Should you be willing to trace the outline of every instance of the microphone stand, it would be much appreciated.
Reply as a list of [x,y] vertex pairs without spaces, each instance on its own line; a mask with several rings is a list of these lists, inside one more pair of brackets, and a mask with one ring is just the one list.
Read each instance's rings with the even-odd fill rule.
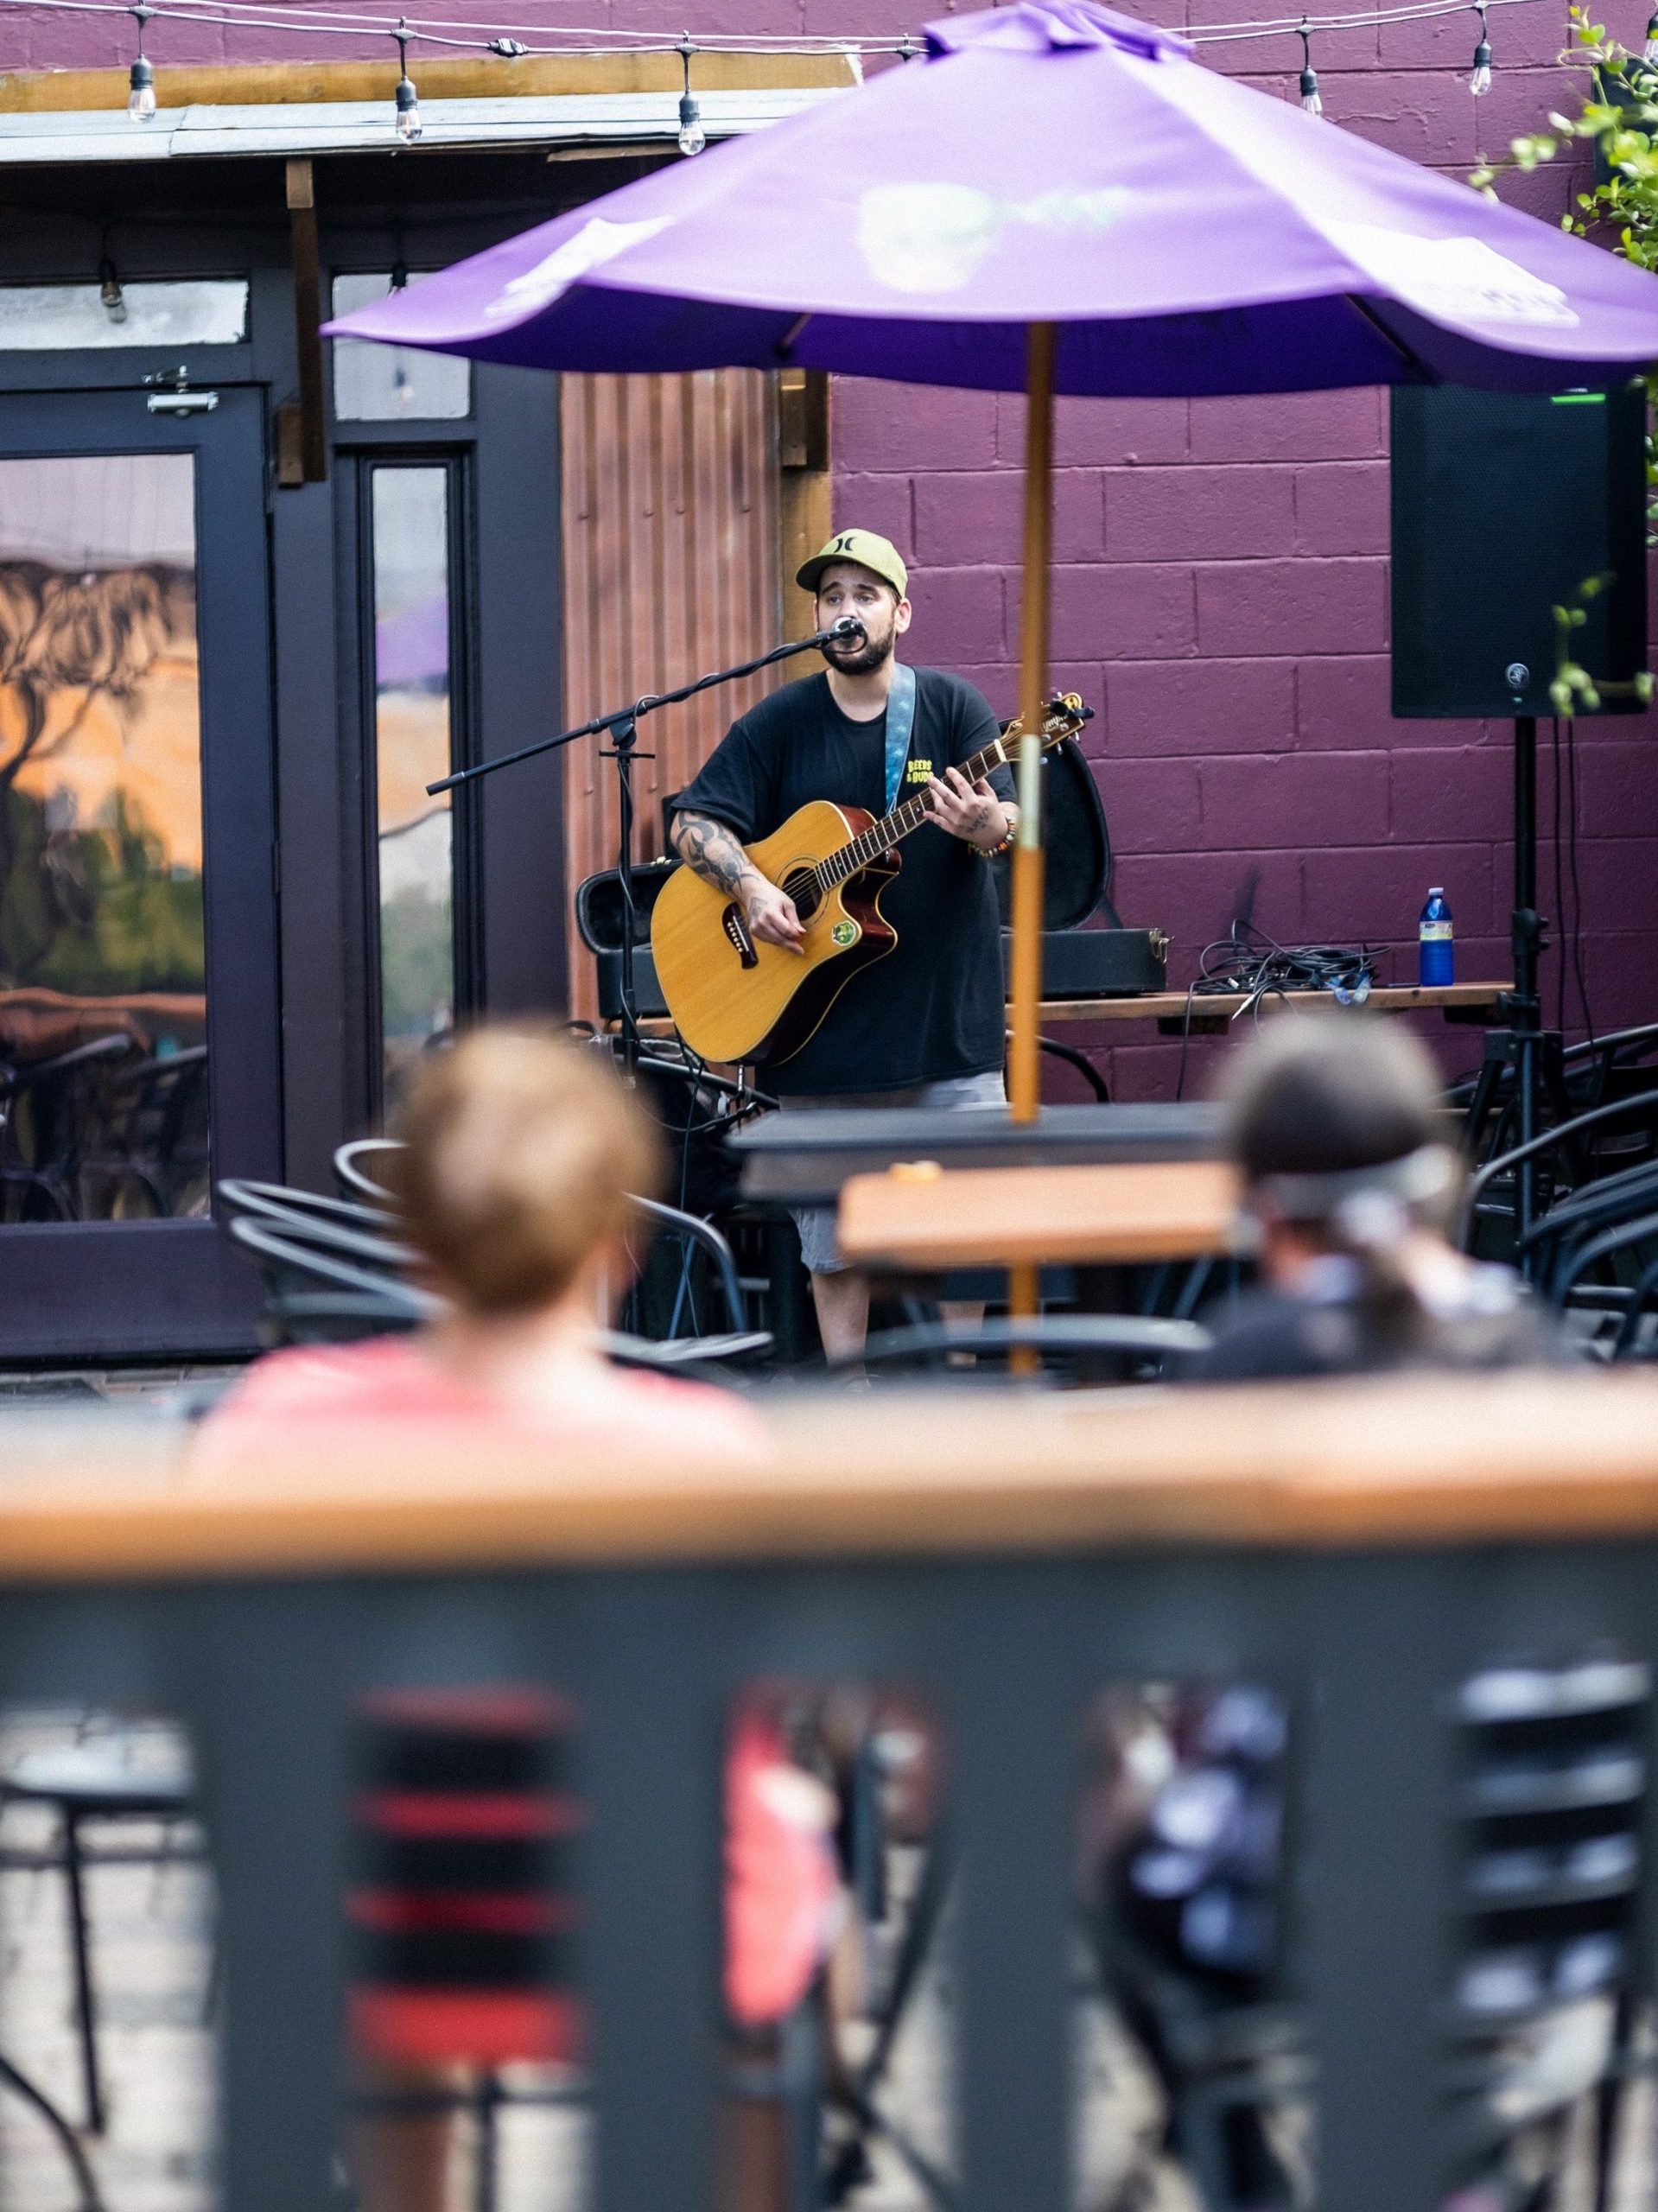
[[623,925],[619,976],[623,1063],[630,1076],[636,1071],[640,1053],[633,968],[636,912],[632,882],[634,809],[632,769],[636,760],[653,760],[655,755],[637,750],[637,724],[646,714],[687,701],[707,690],[745,677],[791,656],[822,648],[834,639],[862,633],[861,626],[848,617],[842,623],[783,645],[744,663],[706,674],[666,694],[644,696],[625,708],[595,716],[582,724],[534,741],[511,753],[454,772],[425,786],[431,797],[467,785],[486,775],[589,736],[607,734],[611,741],[600,755],[615,760],[618,778],[619,876]]

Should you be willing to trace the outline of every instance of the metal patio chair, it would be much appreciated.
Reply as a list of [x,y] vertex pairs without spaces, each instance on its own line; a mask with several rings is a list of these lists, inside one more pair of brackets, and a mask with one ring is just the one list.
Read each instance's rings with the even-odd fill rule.
[[140,1821],[166,1825],[194,1816],[194,1779],[185,1767],[149,1772],[134,1769],[118,1738],[24,1754],[0,1773],[0,1811],[12,1804],[40,1806],[56,1816],[60,1848],[45,1855],[0,1853],[0,1864],[60,1867],[65,1876],[74,1987],[74,2022],[80,2067],[86,2133],[102,2135],[107,2117],[98,2050],[98,2014],[86,1878],[88,1867],[112,1864],[162,1864],[201,1855],[200,1847],[183,1851],[171,1837],[156,1845],[126,1846],[88,1854],[83,1832],[86,1826]]
[[1474,1252],[1486,1227],[1515,1224],[1515,1205],[1502,1187],[1522,1162],[1551,1162],[1549,1198],[1553,1201],[1603,1178],[1658,1159],[1658,1090],[1647,1090],[1592,1109],[1490,1159],[1471,1177],[1463,1207],[1459,1239],[1464,1250]]
[[831,1365],[831,1374],[918,1370],[969,1381],[973,1371],[950,1363],[971,1355],[985,1379],[1005,1380],[1007,1366],[1016,1353],[1031,1352],[1049,1380],[1060,1374],[1080,1382],[1122,1382],[1161,1370],[1166,1362],[1191,1357],[1210,1348],[1211,1332],[1194,1322],[1146,1316],[1064,1313],[1026,1318],[989,1317],[975,1324],[924,1320],[871,1336],[861,1354]]
[[333,1170],[343,1196],[389,1210],[396,1205],[392,1193],[373,1175],[372,1166],[401,1148],[399,1140],[370,1136],[352,1141],[340,1146],[333,1154]]

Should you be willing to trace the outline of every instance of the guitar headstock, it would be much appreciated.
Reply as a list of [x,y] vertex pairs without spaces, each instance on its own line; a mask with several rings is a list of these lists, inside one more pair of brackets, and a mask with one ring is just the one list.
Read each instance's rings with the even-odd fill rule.
[[[1086,705],[1079,693],[1070,692],[1052,695],[1046,706],[1041,733],[1041,745],[1045,751],[1076,734],[1094,717],[1094,710]],[[1004,725],[1002,732],[1004,758],[1012,759],[1007,747],[1022,736],[1024,727],[1022,715]]]

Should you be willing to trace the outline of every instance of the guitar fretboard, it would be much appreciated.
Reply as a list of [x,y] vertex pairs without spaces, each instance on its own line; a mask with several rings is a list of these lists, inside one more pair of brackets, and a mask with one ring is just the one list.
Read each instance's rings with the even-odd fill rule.
[[[844,882],[932,817],[923,793],[899,805],[862,833],[819,862],[810,872],[810,880],[820,893]],[[1015,760],[1022,732],[1015,724],[994,742],[958,766],[970,785]],[[1040,734],[1045,749],[1080,727],[1082,715],[1063,711],[1051,715]]]
[[[922,794],[899,804],[870,828],[817,864],[811,874],[821,891],[845,881],[930,819],[930,810]],[[961,764],[961,772],[972,784],[1009,760],[1009,744],[1016,745],[1018,740],[1003,737]]]

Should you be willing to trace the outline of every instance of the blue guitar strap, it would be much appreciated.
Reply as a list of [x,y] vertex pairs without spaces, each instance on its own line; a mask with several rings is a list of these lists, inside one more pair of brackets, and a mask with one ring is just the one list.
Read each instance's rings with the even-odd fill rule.
[[885,747],[886,788],[886,813],[890,813],[896,804],[911,745],[916,709],[917,681],[914,668],[895,662],[886,709]]

